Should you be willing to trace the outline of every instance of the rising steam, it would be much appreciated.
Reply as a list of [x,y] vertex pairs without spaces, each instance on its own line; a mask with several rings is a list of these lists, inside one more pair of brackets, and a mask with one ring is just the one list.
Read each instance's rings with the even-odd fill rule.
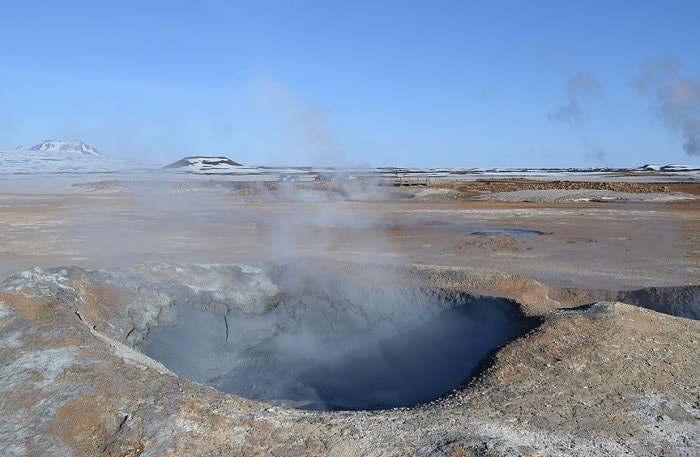
[[675,56],[643,63],[639,73],[631,84],[639,92],[651,98],[655,109],[668,128],[675,132],[680,131],[684,141],[683,148],[688,155],[700,155],[700,82],[680,76],[681,63]]
[[275,147],[284,144],[284,150],[278,152],[282,157],[276,159],[282,165],[343,166],[347,164],[346,156],[331,127],[329,113],[320,105],[313,100],[298,93],[289,86],[277,81],[265,81],[257,84],[254,91],[254,109],[257,120],[270,136],[278,140]]
[[584,108],[584,102],[594,96],[599,96],[602,92],[601,86],[596,76],[589,72],[579,72],[570,78],[567,84],[567,102],[557,109],[548,114],[548,119],[559,122],[578,123],[586,119],[588,115]]
[[588,72],[578,72],[569,79],[566,87],[567,101],[557,109],[552,111],[548,115],[548,120],[556,122],[570,124],[580,131],[585,152],[586,157],[607,165],[611,165],[604,150],[590,135],[585,128],[585,122],[589,116],[585,106],[592,99],[602,96],[603,90],[598,78],[592,73]]

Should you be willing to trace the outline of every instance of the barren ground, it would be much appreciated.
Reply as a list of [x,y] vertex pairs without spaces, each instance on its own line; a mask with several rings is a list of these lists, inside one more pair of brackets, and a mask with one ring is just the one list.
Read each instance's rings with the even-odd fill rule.
[[[541,182],[516,179],[466,183],[442,183],[439,187],[381,188],[381,193],[349,193],[336,189],[336,185],[300,184],[303,192],[274,184],[266,186],[265,193],[254,187],[212,188],[205,182],[160,184],[158,188],[137,182],[100,182],[75,185],[65,191],[47,194],[0,193],[0,276],[39,266],[74,265],[89,268],[130,265],[138,262],[189,261],[201,263],[280,259],[290,256],[327,256],[341,259],[490,268],[519,273],[548,284],[617,289],[667,285],[695,284],[700,273],[700,241],[697,228],[700,217],[700,183]],[[576,201],[537,201],[537,191],[586,188],[621,191],[647,199]],[[497,201],[500,192],[530,191],[528,201]],[[537,236],[515,236],[490,229],[534,230],[544,234]],[[667,196],[682,192],[686,199],[668,201],[649,198],[656,195]]]
[[[538,181],[519,179],[441,183],[428,187],[343,187],[336,183],[271,183],[263,186],[202,180],[166,182],[79,179],[70,186],[43,192],[15,192],[3,185],[0,194],[0,279],[36,267],[77,266],[76,270],[45,270],[13,277],[0,290],[0,449],[3,455],[540,455],[695,455],[700,444],[700,323],[692,318],[672,316],[680,306],[692,313],[700,307],[700,184],[693,182],[628,182],[612,176],[602,182]],[[415,268],[415,284],[516,299],[523,313],[541,320],[540,327],[495,352],[479,376],[442,399],[421,406],[383,411],[314,412],[256,402],[221,393],[177,376],[132,349],[128,320],[145,309],[142,289],[103,283],[87,270],[135,266],[138,262],[203,264],[284,262],[293,257]],[[167,290],[155,293],[167,304]]]

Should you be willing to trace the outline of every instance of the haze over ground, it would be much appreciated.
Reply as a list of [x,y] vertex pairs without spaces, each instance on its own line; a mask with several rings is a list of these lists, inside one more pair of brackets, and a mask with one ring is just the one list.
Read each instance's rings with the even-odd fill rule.
[[57,2],[41,1],[15,2],[1,7],[5,40],[0,41],[0,147],[30,146],[49,138],[82,140],[113,156],[135,156],[173,161],[190,154],[225,155],[244,164],[457,167],[637,166],[646,163],[700,163],[700,58],[698,53],[700,4],[695,1],[465,2],[211,1],[205,2]]

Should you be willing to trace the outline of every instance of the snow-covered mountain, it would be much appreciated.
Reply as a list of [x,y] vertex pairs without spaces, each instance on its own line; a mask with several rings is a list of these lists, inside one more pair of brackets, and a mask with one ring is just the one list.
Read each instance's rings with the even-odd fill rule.
[[46,140],[28,149],[31,151],[50,152],[73,153],[79,153],[99,157],[104,157],[104,155],[97,149],[87,144],[80,141]]
[[0,175],[22,175],[38,173],[76,173],[80,174],[93,173],[109,173],[142,170],[160,170],[163,162],[140,158],[109,157],[103,154],[97,149],[80,141],[66,141],[48,140],[29,148],[23,147],[8,149],[0,148]]

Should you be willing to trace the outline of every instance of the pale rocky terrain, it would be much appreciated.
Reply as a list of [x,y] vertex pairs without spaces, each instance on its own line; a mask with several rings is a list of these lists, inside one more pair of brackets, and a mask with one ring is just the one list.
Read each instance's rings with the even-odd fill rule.
[[[427,187],[388,188],[355,182],[241,184],[224,180],[80,176],[62,181],[59,187],[40,191],[0,184],[0,306],[0,455],[363,455],[531,456],[558,455],[696,455],[700,444],[700,233],[700,186],[695,182],[623,182],[610,175],[609,184],[533,183],[529,180],[440,182]],[[197,349],[230,345],[242,354],[258,354],[270,341],[308,327],[316,330],[311,341],[329,349],[335,365],[366,342],[391,347],[404,334],[427,338],[420,325],[453,309],[473,314],[461,333],[495,332],[494,316],[507,316],[520,333],[486,354],[453,388],[420,405],[370,410],[306,410],[302,402],[278,400],[257,401],[215,390],[216,379],[207,375],[223,366],[235,374],[240,359]],[[163,336],[167,328],[181,329],[188,338],[178,350],[169,352],[156,344],[177,344],[179,338]],[[309,348],[296,340],[284,348],[293,360]],[[265,321],[250,334],[241,322]],[[405,380],[408,386],[423,373],[411,371]],[[199,366],[185,378],[172,372]]]

